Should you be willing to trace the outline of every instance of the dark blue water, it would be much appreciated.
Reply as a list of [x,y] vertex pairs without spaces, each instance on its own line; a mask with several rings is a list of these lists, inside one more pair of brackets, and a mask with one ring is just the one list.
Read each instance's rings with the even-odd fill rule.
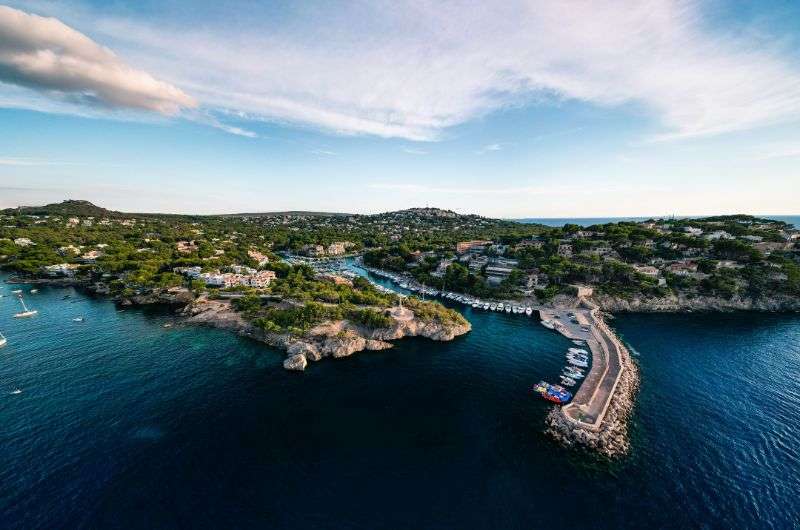
[[[523,223],[529,223],[542,224],[546,226],[557,227],[561,227],[566,224],[575,224],[583,227],[608,223],[627,222],[631,221],[638,222],[645,221],[649,219],[656,219],[668,217],[664,214],[647,217],[602,217],[580,218],[533,218],[515,219]],[[758,216],[774,220],[786,222],[796,227],[800,225],[800,216],[794,215],[789,216],[781,215],[762,215]],[[686,217],[678,216],[678,218],[692,218]]]
[[[540,378],[553,379],[563,364],[563,353],[570,343],[524,316],[464,311],[475,327],[471,334],[446,344],[414,339],[400,341],[394,349],[312,364],[302,375],[281,369],[282,353],[220,330],[164,326],[172,317],[164,311],[115,310],[114,304],[77,295],[62,301],[69,289],[45,289],[26,298],[41,314],[31,320],[13,320],[14,299],[0,298],[0,328],[10,339],[0,358],[0,527],[15,528],[525,528],[545,524],[599,528],[686,527],[795,527],[800,521],[797,437],[800,433],[800,316],[628,316],[613,323],[639,353],[644,383],[633,426],[634,446],[630,457],[614,465],[559,448],[541,433],[548,405],[528,394],[527,387]],[[81,324],[70,321],[79,314],[87,319]]]

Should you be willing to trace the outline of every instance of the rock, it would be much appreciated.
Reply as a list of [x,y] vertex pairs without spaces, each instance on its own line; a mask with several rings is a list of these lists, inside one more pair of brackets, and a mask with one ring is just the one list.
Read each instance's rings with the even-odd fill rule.
[[317,361],[321,360],[323,356],[316,345],[302,341],[298,341],[293,343],[288,347],[287,352],[290,355],[303,354],[308,360]]
[[283,363],[283,367],[288,370],[293,370],[304,371],[307,365],[307,360],[304,354],[294,354],[286,358]]
[[375,351],[388,349],[393,347],[393,344],[384,341],[373,339],[367,339],[365,345],[367,350]]

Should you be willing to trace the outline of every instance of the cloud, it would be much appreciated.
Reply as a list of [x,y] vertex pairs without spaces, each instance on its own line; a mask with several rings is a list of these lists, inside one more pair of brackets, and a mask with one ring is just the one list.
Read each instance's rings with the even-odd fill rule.
[[428,151],[422,149],[416,148],[406,147],[402,147],[401,150],[405,153],[415,155],[424,155],[428,154]]
[[146,72],[130,67],[111,51],[56,19],[30,14],[5,6],[0,6],[0,81],[53,94],[69,102],[81,105],[152,111],[167,115],[176,114],[180,109],[197,106],[195,100],[176,87],[156,79]]
[[0,166],[54,166],[79,165],[73,162],[55,161],[34,158],[22,157],[0,157]]
[[315,149],[310,151],[310,153],[315,155],[322,156],[337,156],[337,153],[333,151],[324,149]]
[[493,144],[488,144],[479,149],[474,152],[480,155],[487,153],[487,152],[498,151],[502,150],[503,146],[499,143],[491,143]]
[[456,0],[431,2],[393,1],[320,3],[313,8],[243,2],[226,3],[225,8],[196,2],[190,10],[165,5],[156,12],[145,9],[133,16],[130,10],[81,11],[73,4],[44,4],[77,27],[85,27],[139,65],[189,90],[205,108],[247,116],[248,120],[277,122],[348,135],[371,135],[421,141],[440,139],[446,130],[504,108],[522,105],[560,105],[571,100],[625,110],[647,118],[658,127],[660,140],[719,134],[800,119],[800,68],[789,50],[782,50],[778,39],[739,27],[726,32],[708,4],[699,0],[565,0],[560,2],[528,0],[478,3]]

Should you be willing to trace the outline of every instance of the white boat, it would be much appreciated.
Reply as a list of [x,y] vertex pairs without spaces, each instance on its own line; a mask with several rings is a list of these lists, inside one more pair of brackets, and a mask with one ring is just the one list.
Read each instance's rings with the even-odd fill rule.
[[579,368],[572,366],[567,366],[564,370],[563,376],[564,375],[574,379],[580,379],[584,377],[583,371]]
[[478,308],[479,304],[476,302],[475,302],[471,304],[471,307],[474,308]]
[[569,377],[565,376],[560,376],[561,384],[565,386],[573,386],[577,383],[576,382],[575,380]]
[[511,313],[512,309],[512,307],[510,306],[506,306],[505,308],[505,312],[507,313]]
[[490,308],[490,304],[488,303],[484,303],[483,305],[483,309],[486,310],[488,310]]
[[0,348],[6,346],[7,342],[7,340],[5,336],[1,333],[0,334]]
[[38,289],[31,289],[30,293],[35,294],[39,292]]
[[531,307],[526,307],[525,312],[525,313],[527,316],[531,316],[533,311]]
[[25,305],[24,301],[20,295],[19,300],[23,307],[24,311],[14,315],[14,318],[23,318],[35,316],[39,312],[36,310],[31,310]]
[[73,322],[84,322],[84,318],[82,317],[77,317],[72,319]]
[[589,352],[587,350],[579,348],[570,348],[567,350],[571,353],[575,354],[588,355]]
[[551,320],[544,320],[540,323],[545,327],[552,330],[555,327]]
[[498,303],[497,308],[498,306],[498,310],[503,310],[504,308],[504,303],[500,302],[502,303]]
[[10,393],[10,394],[15,395],[21,394],[22,393],[21,389],[16,389],[11,392]]
[[576,345],[580,346],[584,346],[586,344],[585,341],[579,340],[573,340],[572,342]]
[[10,291],[14,294],[21,294],[22,292],[22,290],[21,289],[17,289],[17,290]]

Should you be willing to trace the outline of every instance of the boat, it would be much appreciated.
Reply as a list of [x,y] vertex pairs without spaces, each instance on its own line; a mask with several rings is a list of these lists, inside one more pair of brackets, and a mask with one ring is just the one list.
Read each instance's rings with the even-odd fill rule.
[[19,297],[20,302],[24,310],[24,311],[15,314],[13,318],[23,318],[35,316],[39,312],[36,310],[31,310],[25,305],[24,301],[20,295]]
[[30,293],[35,294],[39,292],[38,289],[31,289]]
[[7,340],[5,336],[1,333],[0,334],[0,348],[6,346],[7,342]]
[[495,311],[497,309],[497,305],[493,303],[491,304],[490,305],[490,310]]
[[531,307],[526,307],[525,312],[525,313],[527,316],[531,316],[533,311]]
[[572,343],[578,346],[585,346],[585,341],[579,340],[573,340]]
[[498,303],[497,307],[499,311],[505,310],[504,309],[504,303],[500,302],[502,303]]
[[551,330],[555,328],[555,327],[552,321],[548,320],[544,320],[540,322],[543,326]]
[[588,355],[588,351],[584,349],[578,348],[570,348],[567,350],[571,353],[575,354]]
[[16,290],[15,290],[10,291],[14,294],[21,294],[22,292],[21,288]]
[[509,305],[505,307],[505,312],[507,313],[511,313],[512,309],[513,308]]
[[569,357],[567,360],[572,365],[584,368],[588,367],[588,362],[585,360],[581,359],[577,359],[573,357]]
[[563,376],[560,376],[561,383],[566,386],[574,386],[576,383],[576,381],[570,377],[562,375]]
[[72,319],[73,322],[84,322],[84,318],[82,317],[77,317]]
[[475,302],[471,304],[471,306],[473,309],[477,309],[479,305],[477,302]]
[[535,385],[532,390],[540,395],[545,399],[552,402],[560,404],[566,403],[572,398],[572,394],[560,385],[552,385],[543,381],[541,381]]
[[571,366],[567,366],[564,370],[562,375],[564,375],[573,379],[581,379],[585,377],[582,370],[578,368]]
[[18,388],[9,393],[15,395],[21,394],[22,392],[22,390]]
[[486,310],[488,310],[490,308],[490,304],[488,303],[484,303],[483,305],[483,309]]

